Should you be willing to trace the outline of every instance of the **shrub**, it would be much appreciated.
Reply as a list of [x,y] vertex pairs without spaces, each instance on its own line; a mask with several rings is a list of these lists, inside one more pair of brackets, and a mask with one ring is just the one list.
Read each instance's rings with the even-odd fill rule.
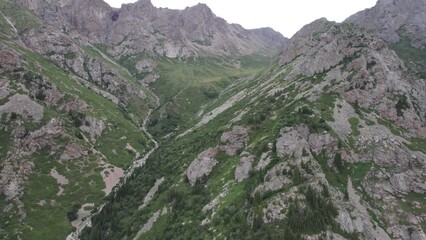
[[397,115],[401,117],[403,116],[403,111],[401,110],[405,110],[410,108],[410,107],[407,101],[407,97],[405,95],[401,95],[399,98],[399,99],[396,105],[397,113]]
[[71,222],[77,219],[78,217],[78,211],[81,207],[81,205],[79,204],[74,204],[71,209],[67,212],[67,216],[70,222]]

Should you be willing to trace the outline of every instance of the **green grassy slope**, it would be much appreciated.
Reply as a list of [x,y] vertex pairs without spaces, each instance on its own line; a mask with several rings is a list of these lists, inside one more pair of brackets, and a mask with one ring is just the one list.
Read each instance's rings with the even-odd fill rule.
[[[42,77],[56,86],[58,91],[65,94],[59,105],[74,99],[81,99],[90,107],[81,116],[92,116],[105,122],[106,128],[95,144],[85,140],[89,138],[88,134],[81,131],[73,115],[60,110],[57,106],[49,106],[41,99],[32,99],[45,108],[43,118],[39,123],[23,120],[23,126],[29,131],[34,131],[41,128],[54,118],[62,120],[64,133],[61,137],[54,139],[54,146],[37,150],[34,154],[17,159],[18,164],[27,161],[33,163],[33,169],[23,184],[23,195],[19,198],[26,216],[22,217],[17,206],[14,201],[5,201],[4,196],[0,196],[0,209],[10,205],[10,210],[1,214],[0,221],[0,239],[64,239],[72,230],[70,219],[66,216],[77,209],[73,206],[80,206],[86,203],[94,203],[97,207],[106,194],[102,190],[106,187],[100,174],[109,164],[125,169],[132,164],[135,159],[135,154],[125,148],[129,144],[141,154],[148,152],[154,145],[140,129],[140,125],[147,116],[149,109],[156,105],[152,93],[143,86],[122,67],[112,60],[105,58],[90,46],[84,48],[86,55],[96,58],[114,69],[125,79],[142,90],[149,96],[145,99],[132,98],[127,106],[119,106],[91,90],[87,87],[88,83],[56,65],[47,58],[17,44],[13,39],[17,38],[21,33],[30,29],[36,29],[44,24],[38,17],[27,11],[15,7],[8,1],[0,0],[0,44],[6,47],[18,51],[21,56],[23,68],[8,72],[0,71],[0,77],[7,79],[12,89],[22,94],[28,94],[22,86],[21,76],[25,74],[38,77]],[[1,140],[0,155],[0,164],[4,164],[10,156],[13,144],[11,133],[15,125],[14,121],[21,120],[21,116],[16,116],[16,120],[8,120],[4,114],[0,122],[0,136]],[[80,145],[87,151],[89,155],[68,161],[62,161],[58,160],[68,143],[74,143]],[[63,194],[58,196],[59,186],[54,178],[50,175],[51,169],[56,169],[58,173],[68,179],[69,183],[62,186]],[[0,100],[1,105],[5,104],[10,96]],[[33,80],[28,78],[29,83]]]

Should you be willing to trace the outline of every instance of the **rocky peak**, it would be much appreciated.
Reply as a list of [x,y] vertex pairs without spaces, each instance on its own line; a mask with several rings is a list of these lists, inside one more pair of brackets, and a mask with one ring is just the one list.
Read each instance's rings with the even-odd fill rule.
[[[322,22],[323,28],[309,28],[311,34],[301,38],[296,36],[291,39],[287,48],[284,52],[281,59],[282,64],[292,63],[292,70],[288,76],[295,78],[306,76],[315,78],[324,73],[321,83],[325,85],[328,80],[334,79],[340,84],[336,84],[334,91],[343,95],[348,102],[358,102],[361,106],[375,109],[381,117],[394,121],[396,125],[407,129],[407,135],[418,137],[426,137],[426,132],[423,126],[426,106],[420,99],[424,99],[425,86],[422,81],[413,80],[403,63],[393,51],[388,48],[385,42],[372,33],[354,24],[345,23],[341,24]],[[395,96],[405,96],[410,102],[404,113],[397,109],[397,102],[402,100],[391,100]],[[319,94],[324,90],[317,90]]]
[[[151,1],[152,0],[139,0],[135,3],[133,4],[136,6],[148,8],[152,8],[154,7]],[[132,5],[131,3],[130,5]]]
[[207,5],[200,3],[196,5],[191,7],[188,7],[180,12],[182,17],[189,21],[193,21],[194,24],[198,22],[199,23],[204,23],[213,24],[218,22],[223,23],[221,24],[226,23],[223,19],[217,17]]
[[313,33],[319,30],[324,28],[326,25],[332,23],[325,18],[320,18],[302,27],[292,38],[301,38],[310,36]]
[[120,14],[143,18],[149,17],[153,14],[154,14],[156,9],[153,5],[150,0],[140,0],[136,2],[135,3],[123,4],[119,10]]
[[275,43],[282,43],[282,48],[285,48],[285,46],[289,39],[285,37],[280,33],[269,27],[265,28],[253,29],[251,31],[255,34],[257,35],[264,40],[267,41],[271,42],[271,44]]
[[399,41],[401,37],[401,31],[404,31],[412,40],[412,45],[419,48],[426,44],[426,1],[422,0],[379,0],[374,8],[367,9],[357,13],[345,20],[345,22],[352,22],[372,30],[376,32],[378,36],[389,43],[395,43]]
[[69,28],[86,37],[93,43],[101,43],[108,46],[108,53],[113,56],[132,55],[143,53],[153,56],[166,56],[172,58],[202,55],[246,55],[258,52],[273,54],[281,48],[286,39],[280,34],[271,30],[259,32],[246,30],[240,26],[229,24],[223,19],[216,16],[206,4],[200,4],[181,10],[173,10],[154,7],[150,0],[140,0],[135,3],[125,4],[119,9],[114,9],[102,0],[85,1],[81,0],[72,1],[68,0],[55,1],[47,0],[20,0],[21,5],[31,9],[44,19],[59,29]]
[[202,11],[206,13],[213,14],[212,10],[210,8],[207,4],[202,3],[198,3],[198,4],[191,7],[188,7],[183,11],[187,10]]

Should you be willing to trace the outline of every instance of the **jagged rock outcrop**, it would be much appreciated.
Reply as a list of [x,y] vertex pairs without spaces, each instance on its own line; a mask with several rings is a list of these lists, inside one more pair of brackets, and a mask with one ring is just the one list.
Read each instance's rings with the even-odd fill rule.
[[302,157],[304,149],[305,151],[309,151],[309,145],[307,140],[309,135],[309,129],[305,127],[301,126],[295,129],[291,128],[285,128],[281,130],[281,137],[277,139],[276,145],[277,153],[278,157],[290,156],[294,155],[294,157],[298,158]]
[[368,239],[380,239],[389,240],[391,239],[388,234],[383,229],[372,222],[371,217],[367,211],[367,208],[361,204],[361,198],[358,196],[353,188],[351,180],[349,180],[347,189],[348,193],[349,202],[354,206],[354,214],[356,217],[355,222],[359,222],[357,228],[359,228],[359,232],[363,232]]
[[324,74],[321,83],[312,87],[310,98],[313,102],[318,98],[327,84],[331,85],[332,80],[337,82],[327,91],[340,93],[347,102],[358,104],[362,107],[375,109],[381,117],[395,121],[397,125],[409,129],[409,134],[413,136],[422,137],[426,136],[425,127],[425,121],[426,105],[420,99],[426,99],[426,83],[412,78],[404,64],[393,51],[388,48],[386,43],[376,37],[372,34],[353,24],[346,23],[342,24],[337,24],[320,19],[302,28],[290,41],[281,59],[281,64],[288,64],[292,62],[294,66],[288,77],[295,78],[311,77],[316,74]]
[[30,30],[24,33],[22,39],[26,46],[36,52],[46,56],[62,68],[67,69],[79,77],[95,85],[111,94],[122,102],[127,103],[131,97],[135,97],[145,99],[146,95],[142,89],[135,86],[119,74],[117,70],[104,62],[86,53],[78,44],[90,45],[87,42],[80,39],[74,39],[70,36],[49,25],[42,25],[41,27]]
[[71,111],[78,112],[85,112],[88,108],[89,107],[87,103],[84,101],[80,99],[73,99],[69,101],[60,106],[59,107],[58,109],[62,111],[69,112],[73,112]]
[[289,165],[285,162],[286,163],[281,163],[276,165],[269,170],[267,172],[264,177],[264,179],[263,183],[256,187],[252,194],[254,195],[258,193],[262,195],[269,191],[273,191],[281,189],[285,186],[290,186],[292,182],[292,180],[284,173],[290,172],[291,170]]
[[412,40],[412,45],[415,47],[420,48],[426,44],[426,2],[422,0],[379,0],[374,7],[357,13],[345,20],[345,22],[355,23],[373,31],[385,41],[392,43],[398,42],[401,38],[401,33],[407,34]]
[[32,100],[26,95],[18,94],[16,94],[11,97],[10,97],[8,102],[3,105],[0,106],[0,115],[4,113],[13,113],[21,115],[24,119],[29,119],[30,117],[35,121],[37,122],[41,120],[43,116],[44,110],[43,106],[37,103]]
[[142,53],[165,56],[172,58],[211,54],[216,55],[246,55],[258,53],[266,53],[270,54],[279,49],[285,44],[286,40],[282,35],[268,28],[251,31],[243,29],[239,24],[229,24],[224,20],[215,16],[207,5],[201,4],[181,10],[159,9],[155,8],[149,0],[141,0],[131,4],[125,4],[119,9],[113,9],[101,0],[91,1],[60,1],[38,0],[27,1],[21,0],[21,5],[28,6],[46,20],[57,26],[64,27],[74,30],[90,39],[110,46],[109,52],[112,56],[131,55]]
[[281,129],[281,136],[277,140],[276,145],[277,155],[280,157],[288,156],[292,156],[296,158],[300,158],[303,156],[307,156],[311,155],[311,152],[317,154],[321,153],[324,149],[325,151],[330,152],[337,149],[338,141],[329,134],[328,133],[320,134],[309,134],[309,129],[305,126],[298,126],[294,128],[289,127]]
[[232,130],[223,134],[220,139],[222,144],[220,147],[221,151],[223,151],[227,154],[231,156],[233,156],[237,154],[239,150],[243,149],[247,144],[249,137],[248,135],[249,131],[248,129],[240,126],[234,126]]
[[47,124],[38,130],[32,132],[25,138],[23,142],[26,147],[31,151],[29,152],[34,152],[43,148],[47,146],[57,146],[54,140],[64,134],[63,123],[61,119],[56,118],[52,118]]
[[248,178],[249,176],[249,174],[252,168],[252,165],[255,159],[255,156],[251,155],[249,156],[245,156],[240,159],[240,163],[236,166],[235,173],[235,180],[238,182],[240,182]]
[[207,176],[212,172],[213,168],[218,162],[214,157],[219,153],[219,149],[217,148],[209,148],[198,155],[197,159],[194,160],[188,168],[186,172],[186,175],[189,182],[192,186],[194,186],[197,180],[205,176]]
[[[220,139],[221,140],[221,144],[215,147],[207,149],[199,154],[197,158],[191,163],[186,172],[187,179],[192,186],[194,186],[197,180],[201,178],[206,177],[212,172],[213,168],[218,162],[214,157],[221,152],[225,152],[228,156],[234,156],[247,145],[249,138],[248,134],[249,130],[246,128],[239,126],[234,126],[231,131],[223,133]],[[240,177],[245,178],[243,177],[249,173],[245,173],[248,166],[243,166],[246,170],[242,170]]]
[[98,137],[101,136],[102,133],[106,127],[105,124],[105,122],[96,118],[92,116],[86,116],[84,120],[84,123],[81,127],[80,125],[80,130],[89,134],[90,136],[90,141],[95,144],[97,136]]
[[[26,217],[26,213],[24,209],[24,205],[20,199],[23,193],[23,186],[35,167],[33,162],[24,158],[30,156],[37,151],[48,146],[54,149],[58,147],[55,143],[56,139],[64,134],[64,131],[62,127],[63,122],[59,119],[54,118],[41,128],[33,132],[28,133],[24,128],[17,126],[14,131],[14,141],[12,149],[5,158],[0,174],[0,194],[5,196],[5,199],[12,202],[19,210],[19,216],[22,220]],[[10,209],[4,209],[5,213],[10,211]]]

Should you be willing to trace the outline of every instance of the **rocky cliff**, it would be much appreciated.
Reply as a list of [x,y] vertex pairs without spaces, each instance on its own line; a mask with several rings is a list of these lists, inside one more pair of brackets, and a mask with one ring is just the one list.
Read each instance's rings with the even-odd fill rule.
[[92,43],[101,43],[110,47],[108,53],[115,57],[126,55],[134,55],[142,53],[154,56],[166,56],[170,58],[215,55],[247,55],[259,53],[273,54],[281,48],[287,39],[271,29],[247,30],[236,24],[229,24],[223,19],[216,16],[207,5],[201,4],[181,10],[159,9],[154,7],[149,0],[140,0],[133,4],[125,4],[119,9],[113,9],[101,0],[91,1],[58,1],[32,0],[30,1],[21,1],[22,5],[26,5],[44,19],[58,27],[73,30],[89,38]]
[[114,9],[102,1],[0,0],[0,211],[0,238],[11,239],[248,239],[384,239],[425,240],[426,204],[426,83],[424,79],[424,1],[379,1],[375,7],[356,14],[343,23],[331,22],[323,18],[306,25],[288,41],[270,28],[247,30],[218,18],[204,3],[182,10],[156,9],[149,0],[143,0]]
[[401,38],[401,33],[407,33],[413,41],[411,44],[417,48],[423,47],[426,43],[426,2],[422,0],[379,0],[373,8],[362,11],[346,19],[345,22],[350,22],[355,23],[373,31],[378,34],[381,38],[389,43],[397,43]]

